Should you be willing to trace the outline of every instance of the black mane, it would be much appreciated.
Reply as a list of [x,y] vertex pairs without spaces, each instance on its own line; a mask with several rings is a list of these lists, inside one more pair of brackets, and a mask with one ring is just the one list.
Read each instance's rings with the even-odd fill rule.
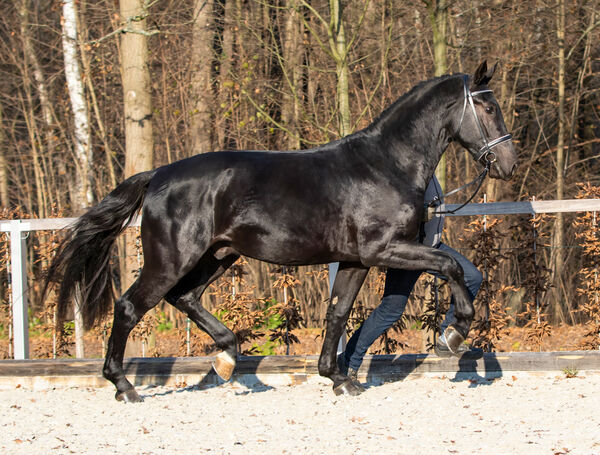
[[402,95],[394,102],[381,112],[379,116],[376,117],[366,129],[367,130],[372,130],[387,119],[392,113],[394,113],[405,104],[412,99],[415,94],[420,91],[424,91],[429,89],[440,82],[463,75],[461,74],[455,74],[451,75],[444,75],[436,77],[420,82],[414,86],[408,91]]

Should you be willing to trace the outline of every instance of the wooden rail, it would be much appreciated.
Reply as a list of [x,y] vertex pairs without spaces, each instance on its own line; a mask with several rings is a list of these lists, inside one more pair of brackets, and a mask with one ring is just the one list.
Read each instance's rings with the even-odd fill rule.
[[[466,354],[461,358],[441,358],[430,354],[366,355],[361,367],[360,380],[377,383],[401,380],[408,376],[435,375],[453,376],[457,380],[490,380],[515,373],[526,374],[547,373],[564,374],[565,370],[576,370],[580,372],[600,372],[600,351],[563,351],[559,352],[530,352]],[[52,388],[58,386],[81,387],[94,387],[110,385],[102,376],[103,359],[57,359],[53,360],[4,360],[0,362],[0,387]],[[159,358],[129,358],[124,363],[125,373],[134,385],[157,385],[207,387],[222,383],[212,369],[213,357],[163,357]],[[318,376],[318,355],[301,356],[239,356],[233,380],[247,386],[272,386],[291,385],[311,381],[325,380]]]
[[[66,228],[73,224],[76,218],[47,218],[43,219],[7,220],[0,220],[0,230],[9,234],[10,238],[10,253],[11,265],[10,272],[12,291],[14,359],[29,359],[28,326],[28,291],[26,271],[27,250],[26,239],[22,234],[32,231],[40,231],[57,230]],[[589,211],[600,211],[600,199],[571,199],[566,200],[507,202],[475,203],[469,204],[449,216],[513,215],[520,214],[559,213]],[[460,204],[448,204],[438,210],[452,211],[458,208]],[[130,226],[140,226],[141,217],[136,216]],[[330,275],[330,280],[336,274],[332,268]]]
[[[488,215],[504,215],[527,214],[580,212],[587,212],[600,211],[600,199],[571,199],[567,200],[535,201],[509,202],[472,203],[459,210],[454,214],[448,214],[448,216],[465,216]],[[446,204],[446,210],[453,210],[459,207],[459,204]]]

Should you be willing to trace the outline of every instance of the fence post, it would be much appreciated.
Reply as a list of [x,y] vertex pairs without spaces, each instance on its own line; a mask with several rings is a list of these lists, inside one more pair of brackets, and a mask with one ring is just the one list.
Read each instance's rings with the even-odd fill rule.
[[29,359],[28,313],[28,304],[27,259],[26,238],[22,237],[22,233],[30,230],[31,226],[28,222],[24,223],[19,220],[12,220],[7,223],[3,223],[0,227],[2,231],[10,233],[11,268],[13,317],[13,333],[14,355],[14,359]]

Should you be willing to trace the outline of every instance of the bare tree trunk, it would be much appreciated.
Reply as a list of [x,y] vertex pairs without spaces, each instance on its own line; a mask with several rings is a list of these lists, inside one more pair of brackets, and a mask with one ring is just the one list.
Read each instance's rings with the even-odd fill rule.
[[194,110],[192,118],[192,145],[193,153],[204,153],[213,150],[212,106],[214,105],[214,96],[212,80],[214,27],[214,0],[195,0],[192,44],[192,66],[193,70],[192,81],[192,97],[194,101]]
[[281,114],[283,123],[288,131],[286,143],[286,147],[290,149],[300,149],[300,135],[298,129],[298,121],[300,114],[300,85],[302,74],[302,54],[300,45],[301,37],[301,24],[299,17],[298,6],[296,0],[288,0],[285,18],[284,34],[282,34],[283,74],[283,81],[285,88],[283,92]]
[[329,36],[330,49],[336,64],[337,86],[336,91],[340,138],[352,133],[349,94],[349,83],[348,50],[346,39],[344,22],[343,17],[343,6],[340,0],[330,0],[330,23],[328,32]]
[[[449,0],[432,0],[425,1],[428,11],[433,34],[434,68],[435,76],[440,76],[447,73],[447,30],[448,16]],[[446,188],[446,154],[443,154],[436,169],[436,175],[444,192]]]
[[[564,154],[565,116],[565,7],[564,0],[557,0],[557,29],[558,51],[558,125],[556,159],[556,199],[561,201],[564,197],[564,173],[565,165]],[[562,275],[564,258],[562,248],[564,244],[564,221],[562,213],[557,213],[555,223],[553,241],[554,267],[554,288],[558,298],[555,305],[560,305],[562,293],[561,279]]]
[[237,11],[237,1],[233,0],[226,0],[224,6],[221,43],[221,54],[219,58],[219,104],[222,108],[223,117],[217,119],[219,126],[217,129],[217,144],[220,149],[226,149],[231,148],[231,124],[230,117],[227,113],[230,104],[229,99],[229,89],[233,85],[231,72],[233,67],[234,41],[235,37],[234,33],[235,29],[234,25],[238,16]]
[[[150,74],[148,64],[148,52],[145,17],[148,15],[141,0],[121,0],[120,5],[121,20],[128,25],[121,37],[122,72],[125,122],[126,151],[124,177],[128,177],[140,172],[153,168],[153,134]],[[133,271],[139,267],[135,244],[137,236],[132,233],[126,232],[122,245],[125,256],[121,270],[121,285],[123,292],[132,284],[134,275]]]
[[147,38],[145,33],[146,23],[144,18],[147,13],[144,9],[142,0],[121,0],[120,5],[121,20],[130,24],[122,35],[121,40],[125,127],[126,145],[125,178],[143,171],[153,168],[153,139],[150,76],[148,64],[148,55]]

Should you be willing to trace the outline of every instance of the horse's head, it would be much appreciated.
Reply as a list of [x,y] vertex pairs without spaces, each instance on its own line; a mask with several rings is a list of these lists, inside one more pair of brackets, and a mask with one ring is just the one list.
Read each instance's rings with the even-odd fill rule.
[[455,132],[454,139],[469,151],[476,160],[485,166],[489,166],[491,177],[500,178],[507,180],[511,178],[516,168],[517,156],[516,151],[506,127],[501,110],[492,92],[487,85],[495,71],[496,65],[489,69],[484,61],[477,69],[472,77],[463,76],[463,89],[464,99],[455,110]]

